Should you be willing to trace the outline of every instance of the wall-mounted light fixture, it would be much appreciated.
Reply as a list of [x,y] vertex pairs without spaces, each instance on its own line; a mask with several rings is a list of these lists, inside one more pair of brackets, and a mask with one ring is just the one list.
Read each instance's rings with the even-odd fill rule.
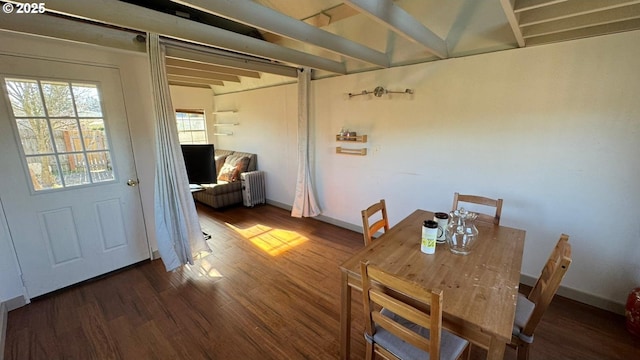
[[374,90],[370,91],[364,90],[362,92],[358,93],[349,93],[349,98],[356,96],[372,94],[377,97],[382,97],[382,95],[387,94],[393,93],[402,94],[412,94],[414,93],[412,89],[406,89],[403,91],[392,91],[388,90],[381,86],[377,86]]

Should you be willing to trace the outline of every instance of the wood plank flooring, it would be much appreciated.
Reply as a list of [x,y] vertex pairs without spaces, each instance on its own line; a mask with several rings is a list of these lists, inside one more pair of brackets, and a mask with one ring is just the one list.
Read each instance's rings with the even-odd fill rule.
[[[240,207],[217,211],[199,205],[203,229],[212,235],[212,254],[200,260],[195,266],[170,273],[166,273],[160,260],[148,261],[108,275],[37,299],[27,306],[9,312],[5,359],[337,359],[339,350],[340,264],[362,247],[362,235],[311,219],[291,219],[288,212],[271,206],[261,206],[251,209]],[[556,296],[536,333],[536,340],[531,349],[531,359],[640,359],[640,341],[624,331],[624,317]],[[362,314],[360,297],[354,292],[352,336],[352,359],[363,359],[364,353]],[[471,359],[484,359],[485,352],[474,347]],[[505,359],[515,359],[515,351],[507,347]]]

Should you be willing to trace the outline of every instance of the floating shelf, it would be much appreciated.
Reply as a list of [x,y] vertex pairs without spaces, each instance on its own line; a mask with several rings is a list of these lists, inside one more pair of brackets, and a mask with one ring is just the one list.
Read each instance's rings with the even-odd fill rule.
[[226,126],[238,126],[241,124],[239,123],[217,123],[212,125],[215,127]]
[[233,132],[226,132],[222,133],[214,133],[215,136],[232,136],[233,134]]
[[336,153],[339,154],[354,155],[361,156],[365,156],[367,153],[367,148],[353,149],[338,147],[336,147]]
[[348,136],[336,135],[336,141],[347,142],[351,142],[366,143],[367,141],[367,135],[353,136]]
[[221,110],[219,111],[215,111],[211,114],[228,114],[235,113],[238,111],[236,110]]

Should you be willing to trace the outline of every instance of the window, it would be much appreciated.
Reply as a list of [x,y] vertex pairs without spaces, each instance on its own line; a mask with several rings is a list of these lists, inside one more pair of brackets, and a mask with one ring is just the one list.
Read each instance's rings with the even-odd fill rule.
[[206,144],[207,142],[206,130],[204,112],[191,110],[177,110],[176,112],[177,126],[180,144]]
[[35,191],[50,190],[111,181],[115,180],[112,161],[102,108],[99,87],[95,84],[75,82],[17,78],[5,78],[4,80],[21,144],[28,173]]

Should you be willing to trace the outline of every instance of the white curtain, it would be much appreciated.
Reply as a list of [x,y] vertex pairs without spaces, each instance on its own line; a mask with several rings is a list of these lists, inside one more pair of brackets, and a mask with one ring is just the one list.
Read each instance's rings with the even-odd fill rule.
[[305,68],[298,71],[298,169],[295,195],[291,215],[295,217],[311,217],[320,215],[321,211],[315,198],[313,185],[311,179],[309,164],[309,91],[311,78],[310,69]]
[[160,43],[158,34],[147,34],[147,47],[150,64],[155,116],[156,163],[155,184],[155,224],[159,252],[167,271],[172,271],[187,263],[193,264],[193,254],[207,249],[190,189],[178,137],[175,114],[171,100],[165,65],[165,49]]

